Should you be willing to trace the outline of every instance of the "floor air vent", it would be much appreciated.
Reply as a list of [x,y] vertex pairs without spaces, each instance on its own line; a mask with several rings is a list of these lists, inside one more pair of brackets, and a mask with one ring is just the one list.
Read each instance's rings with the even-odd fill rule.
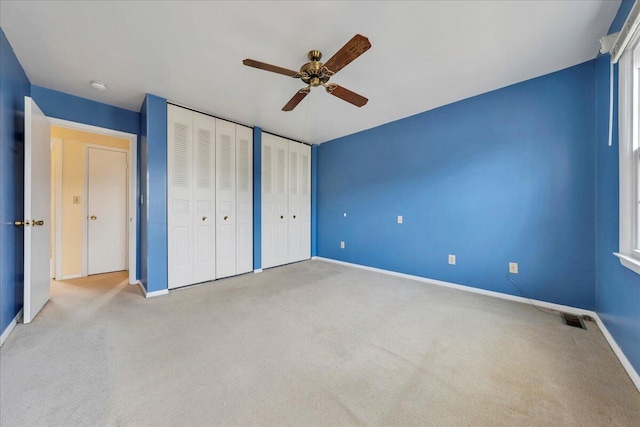
[[562,316],[564,321],[566,325],[583,329],[587,329],[581,317],[571,314],[566,313],[562,313]]

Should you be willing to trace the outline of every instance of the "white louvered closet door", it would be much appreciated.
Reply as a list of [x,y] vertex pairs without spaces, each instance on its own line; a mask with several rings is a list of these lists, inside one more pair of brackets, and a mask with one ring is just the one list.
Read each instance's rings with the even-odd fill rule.
[[310,160],[311,148],[305,144],[289,141],[289,211],[288,258],[288,262],[294,262],[304,260],[310,258],[310,233],[311,229],[310,218],[310,168],[311,164]]
[[216,118],[216,279],[236,275],[236,173],[235,169],[236,163],[236,126],[232,123]]
[[216,119],[193,111],[193,125],[194,131],[193,138],[194,160],[194,202],[195,212],[193,217],[194,227],[194,283],[209,281],[216,279],[215,202],[215,179]]
[[298,260],[303,260],[310,259],[311,255],[311,147],[304,144],[300,144],[299,151],[299,156],[300,166],[299,171],[300,175],[299,183],[298,216],[300,233],[299,237],[300,239],[298,256]]
[[294,262],[299,260],[301,250],[300,248],[301,240],[300,213],[300,171],[301,167],[300,156],[300,147],[302,144],[292,141],[288,141],[288,180],[289,184],[288,199],[288,257],[287,262]]
[[262,138],[262,267],[267,268],[288,263],[288,202],[287,171],[288,141],[273,135],[263,133]]
[[236,125],[236,274],[242,274],[253,270],[253,160],[253,130],[244,126]]
[[193,183],[192,164],[193,160],[192,143],[193,126],[192,115],[190,111],[168,104],[168,157],[167,161],[168,165],[168,269],[168,288],[174,288],[194,283],[194,264],[193,251],[194,243],[193,216],[194,212],[193,203]]

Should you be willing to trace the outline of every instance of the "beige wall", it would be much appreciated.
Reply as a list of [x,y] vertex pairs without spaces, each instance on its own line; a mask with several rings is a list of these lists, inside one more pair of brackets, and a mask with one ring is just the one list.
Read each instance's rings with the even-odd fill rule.
[[[79,276],[82,272],[83,227],[84,187],[84,160],[83,145],[87,143],[119,148],[129,150],[129,140],[52,126],[51,131],[51,138],[61,138],[62,145],[62,218],[56,218],[56,222],[60,221],[62,225],[62,276]],[[79,196],[79,204],[73,204],[73,196]],[[51,157],[56,161],[54,152]]]

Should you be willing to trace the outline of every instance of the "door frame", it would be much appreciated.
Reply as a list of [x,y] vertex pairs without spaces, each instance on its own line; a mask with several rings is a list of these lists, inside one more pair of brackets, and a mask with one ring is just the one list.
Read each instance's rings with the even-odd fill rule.
[[[82,271],[82,277],[88,276],[88,252],[89,238],[88,229],[89,177],[89,149],[99,149],[109,151],[120,152],[126,154],[127,172],[127,182],[130,182],[130,157],[129,150],[125,149],[97,144],[87,143],[83,143],[83,160],[84,164],[83,177],[83,223]],[[125,194],[127,212],[130,212],[129,206],[131,202],[130,194],[131,190],[129,185],[125,188],[126,196]],[[127,244],[126,251],[125,267],[129,270],[130,261],[129,254],[130,249]],[[131,220],[125,223],[127,241],[129,241],[130,226]]]
[[[131,133],[80,123],[54,118],[48,117],[52,125],[65,128],[125,139],[129,140],[129,171],[128,204],[129,219],[128,228],[128,253],[127,262],[129,270],[129,284],[138,284],[137,275],[137,219],[137,187],[138,183],[137,170],[137,135]],[[56,260],[61,260],[61,252],[56,252]],[[56,232],[56,240],[59,240],[59,236]],[[56,244],[56,251],[59,246]],[[85,267],[83,262],[83,271]]]

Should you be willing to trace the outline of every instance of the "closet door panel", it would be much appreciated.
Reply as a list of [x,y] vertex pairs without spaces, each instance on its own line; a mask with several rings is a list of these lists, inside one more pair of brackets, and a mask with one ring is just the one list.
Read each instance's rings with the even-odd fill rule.
[[168,214],[168,288],[174,288],[192,283],[194,259],[193,246],[194,242],[193,238],[194,232],[192,219],[194,210],[193,201],[192,146],[192,138],[193,128],[191,112],[168,104],[167,110],[168,118],[167,162],[168,170],[167,186]]
[[236,237],[236,274],[242,274],[253,270],[253,157],[253,129],[242,126],[236,125]]
[[215,271],[216,257],[215,220],[215,125],[215,118],[199,113],[193,112],[194,133],[193,137],[194,157],[194,200],[195,212],[193,219],[195,233],[194,260],[194,283],[214,280],[216,276]]
[[216,118],[216,279],[236,275],[236,184],[235,161],[236,154],[235,143],[236,138],[235,124]]
[[267,268],[287,263],[288,231],[288,222],[287,169],[286,160],[288,153],[287,141],[271,134],[263,133],[262,138],[262,267]]
[[298,260],[303,260],[310,259],[311,255],[311,147],[301,143],[299,148],[300,166],[299,204],[298,206],[299,216],[299,231],[300,229]]
[[292,141],[288,141],[288,177],[289,187],[288,198],[288,262],[295,262],[299,260],[300,252],[301,229],[300,228],[300,156],[299,143]]

